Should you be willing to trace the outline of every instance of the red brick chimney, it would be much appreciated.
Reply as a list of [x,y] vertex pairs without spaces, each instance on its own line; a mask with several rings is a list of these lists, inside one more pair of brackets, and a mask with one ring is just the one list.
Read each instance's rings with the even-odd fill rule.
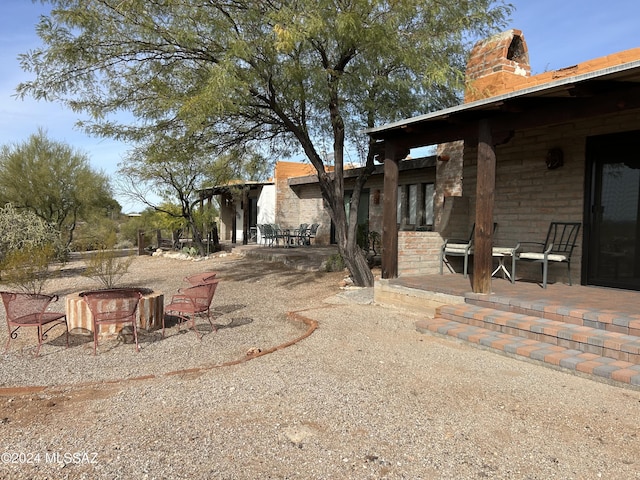
[[522,31],[513,29],[478,42],[471,51],[466,70],[466,82],[465,103],[502,94],[517,89],[518,85],[525,84],[531,73],[528,50]]

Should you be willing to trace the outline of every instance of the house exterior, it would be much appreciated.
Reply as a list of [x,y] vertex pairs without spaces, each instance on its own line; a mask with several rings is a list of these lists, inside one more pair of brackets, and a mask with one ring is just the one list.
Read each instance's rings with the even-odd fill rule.
[[[581,284],[640,290],[640,49],[633,49],[566,68],[531,76],[526,42],[521,31],[511,30],[476,44],[467,67],[468,86],[465,104],[369,130],[368,134],[379,142],[384,166],[383,209],[383,278],[423,273],[437,273],[439,249],[446,237],[468,237],[472,224],[476,224],[473,289],[478,293],[489,293],[495,260],[490,253],[492,245],[511,245],[526,241],[543,241],[551,221],[581,222],[582,227],[571,265],[573,279],[579,278]],[[438,145],[435,169],[434,224],[432,231],[405,231],[397,228],[397,200],[400,170],[409,149],[426,145]],[[518,277],[540,279],[540,267],[518,262]],[[549,281],[567,282],[567,267],[558,265],[549,270]]]
[[[296,228],[302,223],[319,223],[330,224],[329,218],[322,208],[322,201],[319,190],[304,191],[291,189],[288,184],[290,178],[306,177],[315,171],[311,165],[295,162],[278,162],[275,167],[273,178],[266,182],[248,182],[239,181],[200,190],[201,201],[211,201],[212,197],[217,196],[220,207],[220,218],[219,237],[221,242],[246,244],[250,242],[264,243],[258,225],[268,223],[278,224],[285,228]],[[329,228],[319,230],[315,243],[322,244],[329,244]]]
[[[321,224],[313,244],[322,245],[334,244],[331,220],[324,207],[316,173],[310,165],[293,162],[281,162],[275,165],[274,178],[268,182],[238,182],[201,191],[203,200],[218,195],[220,206],[220,223],[219,236],[221,242],[241,243],[246,236],[248,242],[263,243],[257,224],[275,223],[284,228],[295,229],[302,223],[317,223]],[[433,201],[435,188],[436,156],[415,159],[407,159],[401,164],[397,209],[399,229],[403,231],[432,231],[435,222]],[[382,232],[382,209],[383,165],[378,165],[370,176],[362,193],[359,208],[358,222],[370,232]],[[348,207],[352,187],[360,168],[345,169],[346,203]],[[244,218],[248,218],[247,235],[244,234]]]

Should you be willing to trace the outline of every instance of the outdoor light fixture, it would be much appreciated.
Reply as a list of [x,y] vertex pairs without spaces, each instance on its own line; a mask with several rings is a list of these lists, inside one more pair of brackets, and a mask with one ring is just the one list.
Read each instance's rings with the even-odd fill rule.
[[546,161],[546,165],[549,170],[553,170],[563,166],[563,149],[555,147],[557,148],[552,148],[547,152]]

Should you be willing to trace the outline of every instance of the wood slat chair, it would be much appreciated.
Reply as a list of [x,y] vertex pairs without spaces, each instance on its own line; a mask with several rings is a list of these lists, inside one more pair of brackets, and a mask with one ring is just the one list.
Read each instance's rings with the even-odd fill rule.
[[0,293],[5,308],[6,318],[9,334],[5,349],[7,353],[11,340],[17,339],[18,331],[21,327],[36,327],[38,336],[38,346],[35,354],[36,358],[39,354],[43,341],[47,339],[47,333],[56,326],[62,324],[65,326],[66,334],[66,346],[69,347],[69,334],[65,313],[46,311],[51,303],[58,301],[58,295],[51,295],[9,292],[4,291]]
[[[550,262],[567,264],[569,285],[572,284],[570,267],[571,263],[571,258],[577,239],[581,224],[576,222],[552,222],[549,227],[546,238],[544,243],[540,242],[520,242],[521,251],[517,255],[517,261],[537,262],[541,264],[542,270],[542,278],[543,288],[547,287],[548,266]],[[512,273],[515,278],[515,270]]]
[[96,355],[98,343],[98,333],[101,325],[118,324],[130,324],[132,328],[136,351],[140,350],[138,342],[136,313],[142,294],[139,290],[133,289],[107,289],[83,292],[80,294],[85,300],[92,315],[94,340],[94,355]]
[[[210,312],[210,306],[218,284],[218,280],[213,280],[204,284],[191,286],[187,288],[181,289],[173,296],[169,304],[165,306],[165,316],[170,315],[178,318],[179,329],[183,323],[191,323],[192,328],[200,340],[202,336],[196,327],[195,321],[195,317],[199,315],[205,315],[213,331],[217,330],[211,319]],[[163,316],[162,336],[165,337],[165,319]]]

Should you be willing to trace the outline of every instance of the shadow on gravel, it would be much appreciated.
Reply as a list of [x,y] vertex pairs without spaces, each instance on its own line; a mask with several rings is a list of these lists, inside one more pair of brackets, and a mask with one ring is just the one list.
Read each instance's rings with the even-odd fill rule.
[[236,317],[231,320],[228,324],[216,324],[216,327],[218,330],[228,328],[235,328],[247,325],[253,323],[254,319],[247,317]]
[[229,305],[221,305],[213,307],[211,310],[212,315],[222,316],[222,315],[235,312],[242,309],[247,306],[244,304],[231,304]]

